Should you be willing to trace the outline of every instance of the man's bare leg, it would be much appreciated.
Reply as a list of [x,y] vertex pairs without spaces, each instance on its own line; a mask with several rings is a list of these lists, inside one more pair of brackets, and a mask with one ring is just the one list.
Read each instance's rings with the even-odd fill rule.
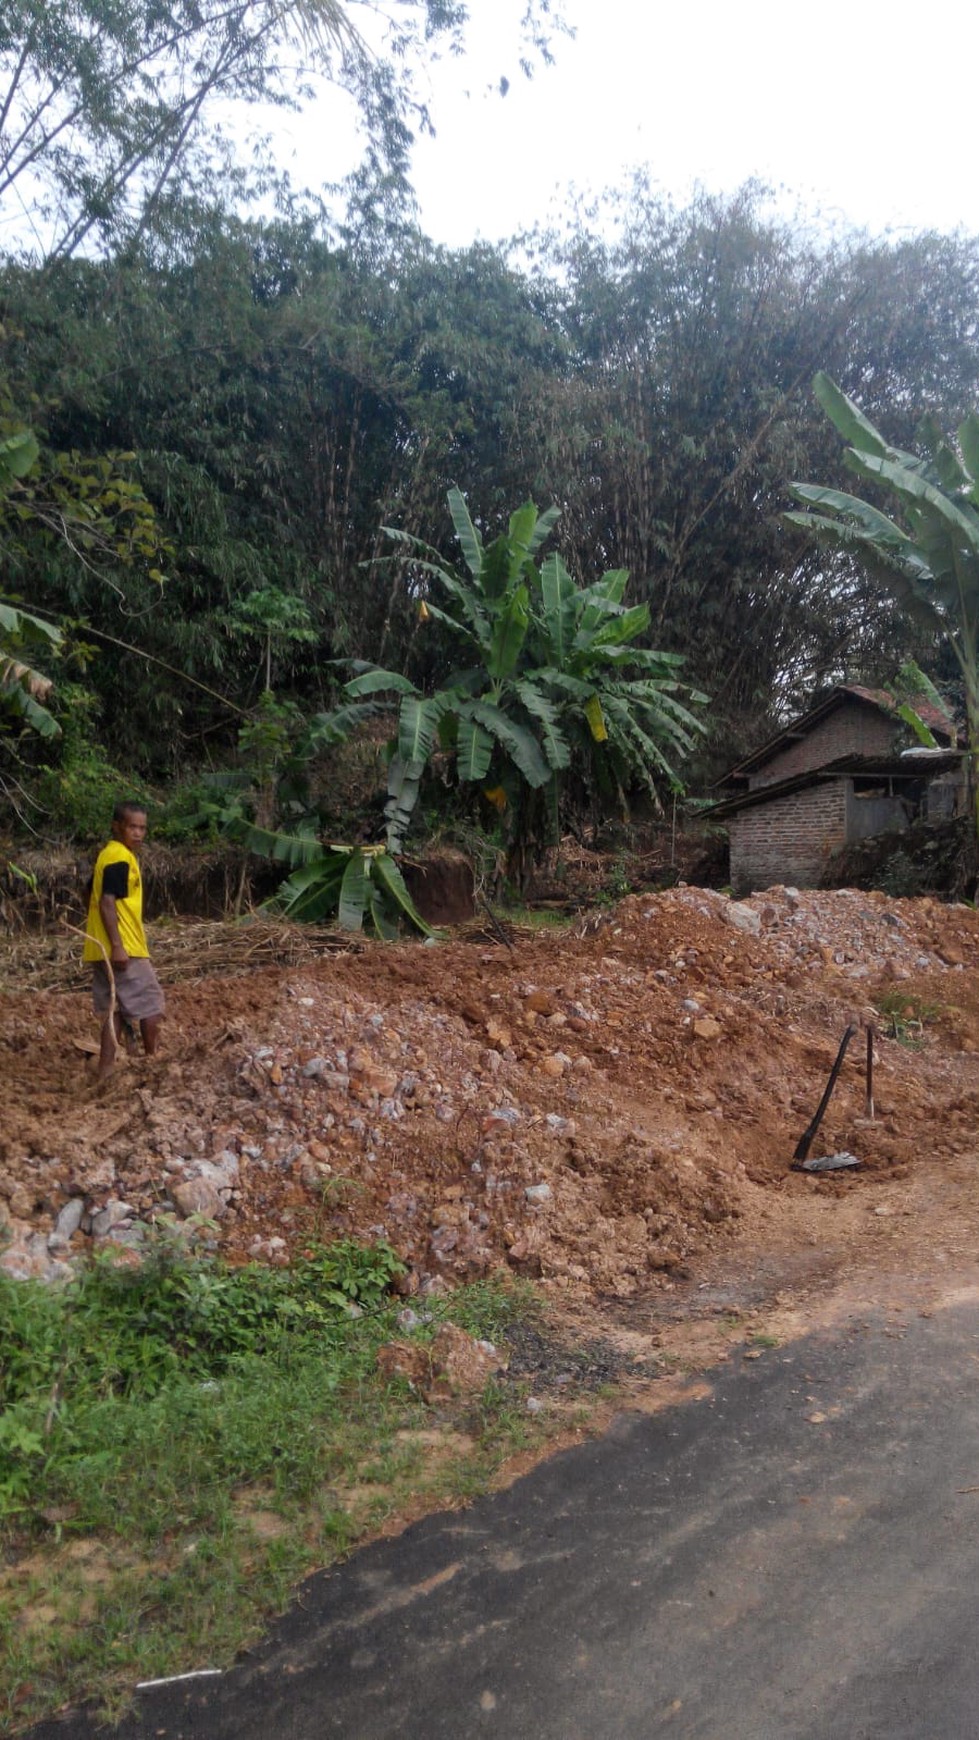
[[155,1016],[141,1020],[140,1027],[145,1054],[150,1057],[155,1053],[158,1047],[161,1016]]

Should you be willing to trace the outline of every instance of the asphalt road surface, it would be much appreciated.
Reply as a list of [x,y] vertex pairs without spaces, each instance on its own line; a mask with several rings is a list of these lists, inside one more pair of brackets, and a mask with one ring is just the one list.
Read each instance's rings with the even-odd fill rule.
[[[877,1313],[746,1362],[738,1354],[705,1382],[706,1395],[655,1415],[622,1415],[603,1438],[555,1456],[505,1492],[482,1499],[465,1512],[434,1516],[303,1585],[297,1605],[262,1646],[225,1674],[139,1694],[138,1714],[115,1732],[158,1740],[466,1740],[483,1734],[510,1740],[976,1740],[979,1727],[979,1302],[970,1298],[927,1317]],[[37,1740],[92,1740],[96,1724],[80,1715],[33,1730]]]

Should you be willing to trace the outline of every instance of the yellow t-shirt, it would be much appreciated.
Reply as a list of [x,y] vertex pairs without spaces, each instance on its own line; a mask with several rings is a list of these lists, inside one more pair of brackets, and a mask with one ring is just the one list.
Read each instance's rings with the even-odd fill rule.
[[94,938],[101,942],[111,956],[111,944],[100,914],[99,904],[104,892],[116,898],[116,912],[120,939],[129,957],[148,958],[149,954],[142,919],[142,885],[138,862],[133,853],[119,841],[113,840],[103,850],[96,861],[86,923],[86,940],[82,957],[87,962],[103,961],[104,957]]

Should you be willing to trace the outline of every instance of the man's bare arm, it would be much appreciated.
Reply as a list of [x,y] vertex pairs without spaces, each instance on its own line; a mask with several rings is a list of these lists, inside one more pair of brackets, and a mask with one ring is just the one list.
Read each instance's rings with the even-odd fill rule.
[[113,967],[120,972],[128,965],[129,958],[121,940],[118,925],[117,904],[114,896],[102,893],[99,903],[99,912],[110,942],[110,957]]

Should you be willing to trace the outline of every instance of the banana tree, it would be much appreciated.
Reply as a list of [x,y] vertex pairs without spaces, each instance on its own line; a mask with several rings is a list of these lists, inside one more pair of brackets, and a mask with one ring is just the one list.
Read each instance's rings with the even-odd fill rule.
[[232,804],[223,822],[223,832],[249,851],[287,868],[291,872],[266,904],[268,910],[300,922],[325,922],[335,917],[340,928],[355,933],[367,928],[386,941],[397,936],[402,921],[425,936],[434,934],[413,903],[397,862],[385,844],[365,846],[322,841],[314,817],[308,816],[290,831],[259,826]]
[[814,380],[815,396],[838,432],[849,444],[843,460],[850,471],[894,495],[901,519],[892,518],[862,498],[822,486],[795,482],[790,488],[807,510],[787,514],[785,518],[860,563],[882,592],[931,635],[948,646],[962,673],[973,815],[979,844],[979,417],[971,413],[959,427],[956,446],[948,442],[930,419],[921,427],[922,456],[892,447],[856,406],[823,372]]
[[490,799],[510,812],[511,867],[526,856],[533,815],[542,802],[555,838],[561,782],[573,771],[625,804],[628,787],[642,782],[657,802],[660,781],[679,786],[676,761],[691,748],[702,727],[693,710],[707,698],[680,683],[681,659],[632,644],[649,626],[648,606],[625,608],[626,570],[611,570],[591,586],[578,587],[558,553],[537,559],[559,516],[556,508],[541,514],[530,501],[510,517],[507,531],[485,545],[459,490],[453,488],[447,499],[466,571],[451,568],[435,549],[395,529],[384,530],[399,545],[419,594],[419,617],[442,622],[463,645],[467,662],[444,687],[428,697],[401,674],[364,666],[344,687],[349,705],[375,706],[382,697],[398,704],[398,731],[390,768],[386,815],[389,847],[400,851],[425,771],[437,749],[449,754],[461,785],[482,785]]
[[45,648],[51,653],[61,646],[62,637],[59,629],[15,605],[0,601],[0,713],[35,731],[40,737],[53,738],[60,735],[60,726],[46,705],[54,683],[20,656],[27,648]]
[[387,531],[406,556],[422,619],[442,621],[465,648],[461,667],[436,693],[426,695],[402,674],[359,663],[345,687],[342,707],[312,720],[294,759],[301,762],[344,740],[356,726],[380,711],[398,710],[389,766],[385,845],[377,847],[323,846],[313,817],[292,833],[261,828],[239,811],[227,818],[226,829],[254,851],[290,866],[292,872],[275,901],[293,917],[318,918],[338,909],[341,925],[354,929],[368,921],[385,936],[399,917],[426,931],[397,868],[425,772],[438,752],[447,757],[461,786],[478,787],[509,818],[510,870],[520,876],[530,858],[541,811],[555,838],[561,781],[574,771],[623,803],[628,789],[641,781],[656,798],[659,781],[679,785],[676,758],[691,748],[702,727],[692,709],[706,700],[679,680],[680,659],[631,644],[649,625],[648,607],[625,608],[626,570],[612,570],[591,586],[578,588],[557,554],[537,558],[559,515],[528,503],[511,516],[506,532],[485,546],[457,489],[448,500],[466,569],[459,573],[429,546],[396,530]]

